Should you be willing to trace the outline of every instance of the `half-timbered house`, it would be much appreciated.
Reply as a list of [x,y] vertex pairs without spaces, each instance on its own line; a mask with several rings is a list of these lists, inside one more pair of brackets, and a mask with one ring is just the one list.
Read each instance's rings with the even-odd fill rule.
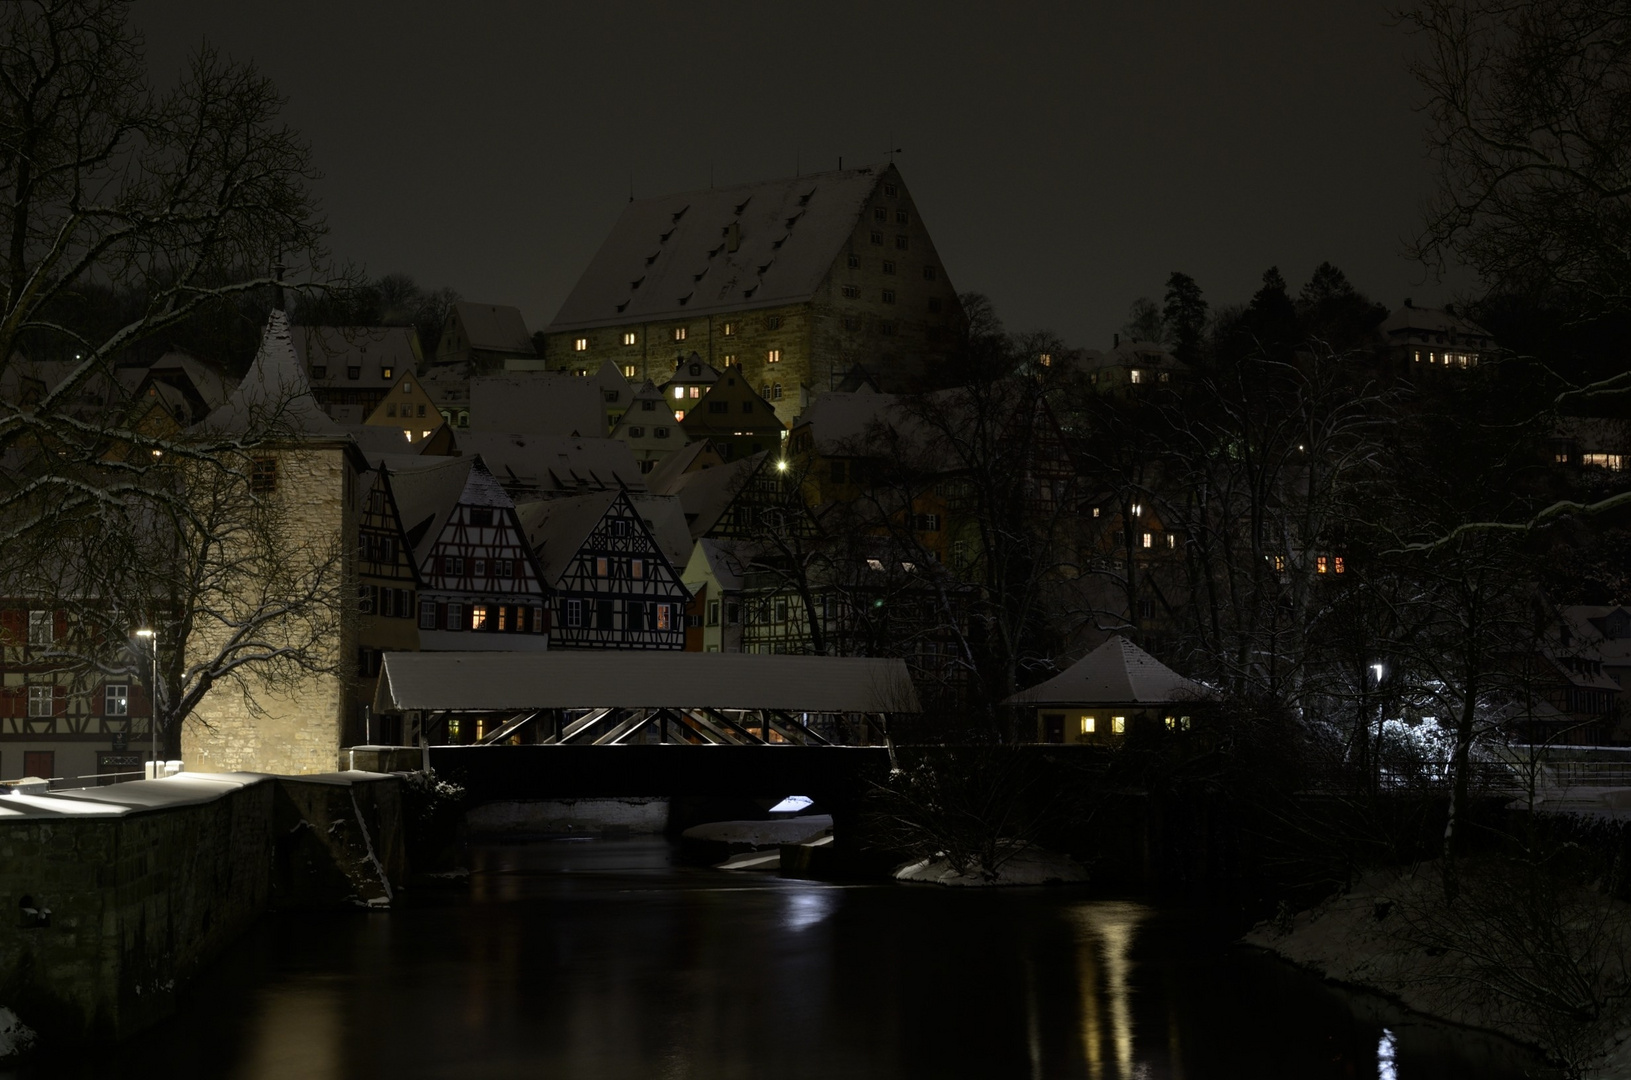
[[520,516],[553,600],[556,648],[681,649],[684,644],[684,613],[691,596],[640,509],[623,490],[530,502],[520,507]]
[[548,589],[529,548],[513,502],[477,456],[454,458],[386,458],[385,468],[418,573],[417,622],[420,647],[427,650],[546,649],[549,641]]
[[405,535],[388,474],[378,468],[360,478],[361,503],[358,513],[358,547],[359,617],[356,676],[353,711],[359,719],[355,737],[365,742],[388,742],[400,737],[399,733],[383,730],[375,724],[367,709],[374,698],[382,655],[389,651],[416,650],[421,646],[417,626],[419,581],[418,568]]

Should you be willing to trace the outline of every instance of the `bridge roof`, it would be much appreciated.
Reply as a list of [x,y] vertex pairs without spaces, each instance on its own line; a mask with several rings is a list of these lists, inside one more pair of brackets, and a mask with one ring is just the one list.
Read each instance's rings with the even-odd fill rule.
[[385,654],[374,707],[378,712],[422,711],[495,712],[550,708],[706,708],[818,712],[914,713],[922,711],[903,661],[896,659],[718,653],[611,651],[595,652],[553,651],[549,652],[398,652]]

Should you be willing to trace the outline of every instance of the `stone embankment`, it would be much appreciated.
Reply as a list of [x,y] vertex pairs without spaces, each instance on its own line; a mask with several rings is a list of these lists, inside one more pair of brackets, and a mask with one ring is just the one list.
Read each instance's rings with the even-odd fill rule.
[[123,1039],[171,1015],[178,989],[264,913],[274,907],[387,906],[405,870],[399,787],[396,777],[356,772],[297,777],[185,773],[169,778],[54,793],[0,795],[0,906],[0,965],[0,1004],[47,1043],[70,1039]]

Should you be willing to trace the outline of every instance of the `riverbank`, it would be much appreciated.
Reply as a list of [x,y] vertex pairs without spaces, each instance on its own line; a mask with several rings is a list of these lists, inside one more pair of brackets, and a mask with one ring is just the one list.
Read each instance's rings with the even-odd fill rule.
[[[1547,912],[1521,910],[1511,890],[1485,879],[1478,864],[1463,869],[1457,902],[1446,903],[1444,881],[1435,862],[1411,868],[1371,873],[1346,891],[1305,912],[1285,915],[1256,926],[1243,940],[1333,982],[1380,993],[1425,1016],[1507,1036],[1537,1048],[1565,1068],[1565,1074],[1599,1080],[1631,1079],[1631,1011],[1622,995],[1631,975],[1631,906],[1599,896],[1556,895]],[[1596,1018],[1581,1015],[1595,1007]]]

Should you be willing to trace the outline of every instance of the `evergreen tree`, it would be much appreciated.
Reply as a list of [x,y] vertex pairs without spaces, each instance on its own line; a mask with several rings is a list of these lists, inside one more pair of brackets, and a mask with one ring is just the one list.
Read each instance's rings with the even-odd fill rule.
[[1193,362],[1198,356],[1207,324],[1208,306],[1200,288],[1193,278],[1181,272],[1175,271],[1169,275],[1162,314],[1176,357],[1186,362]]

